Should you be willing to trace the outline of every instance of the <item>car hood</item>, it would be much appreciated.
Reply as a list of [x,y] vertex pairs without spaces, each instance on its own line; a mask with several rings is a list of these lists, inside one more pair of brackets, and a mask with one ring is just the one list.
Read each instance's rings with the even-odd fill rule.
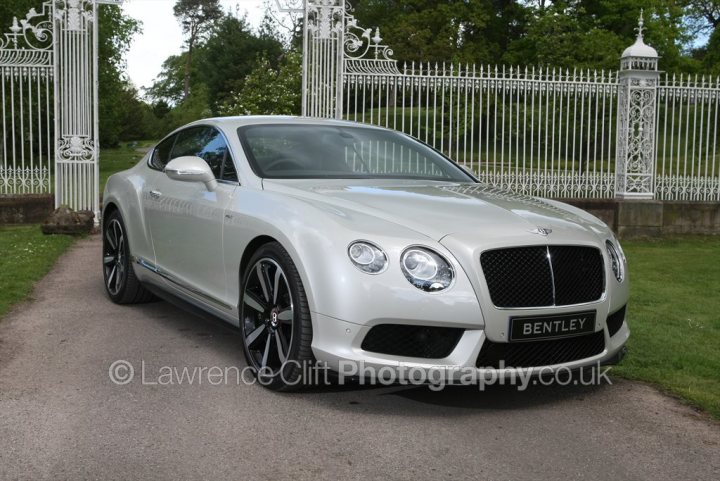
[[438,241],[444,237],[458,233],[471,236],[514,237],[531,233],[539,228],[552,230],[557,233],[576,234],[576,237],[585,238],[605,232],[607,228],[602,222],[590,215],[573,207],[554,201],[516,194],[480,183],[460,183],[412,180],[379,180],[375,179],[349,180],[267,180],[263,182],[264,189],[295,197],[328,204],[334,207],[356,210],[406,227]]

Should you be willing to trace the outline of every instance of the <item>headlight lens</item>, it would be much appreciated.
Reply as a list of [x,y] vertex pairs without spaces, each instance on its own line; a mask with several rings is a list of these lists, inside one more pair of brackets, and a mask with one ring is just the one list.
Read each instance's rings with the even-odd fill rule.
[[408,281],[418,288],[428,292],[434,292],[446,289],[452,284],[454,277],[454,271],[451,265],[441,256],[435,252],[429,249],[418,247],[411,247],[404,252],[401,257],[401,268]]
[[362,271],[369,274],[377,274],[385,270],[388,263],[386,254],[378,247],[366,241],[357,241],[348,246],[348,254],[350,259],[355,266]]
[[620,253],[619,248],[615,246],[609,239],[606,243],[606,247],[611,263],[611,267],[616,278],[618,282],[622,282],[624,278],[624,264],[623,257]]

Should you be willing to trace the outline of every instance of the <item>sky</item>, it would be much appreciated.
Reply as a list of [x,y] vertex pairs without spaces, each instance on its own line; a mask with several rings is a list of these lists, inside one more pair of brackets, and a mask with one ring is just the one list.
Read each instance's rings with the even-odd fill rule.
[[[137,87],[149,87],[160,71],[162,63],[168,56],[179,53],[182,47],[183,39],[179,24],[173,14],[173,7],[176,0],[126,0],[122,7],[126,14],[142,22],[142,33],[135,36],[133,43],[126,57],[129,77]],[[261,23],[264,11],[263,6],[263,0],[221,0],[221,4],[226,11],[234,12],[237,4],[241,15],[246,11],[249,23],[256,28]]]

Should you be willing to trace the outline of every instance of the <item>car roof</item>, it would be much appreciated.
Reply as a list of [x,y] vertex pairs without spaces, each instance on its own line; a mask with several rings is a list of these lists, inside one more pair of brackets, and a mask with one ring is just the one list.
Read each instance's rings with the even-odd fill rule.
[[381,127],[344,120],[326,119],[308,117],[292,116],[268,115],[254,115],[252,116],[240,116],[216,117],[199,120],[186,125],[185,127],[197,124],[206,124],[210,123],[231,130],[244,126],[250,125],[273,124],[321,125],[330,126],[360,127],[382,129]]

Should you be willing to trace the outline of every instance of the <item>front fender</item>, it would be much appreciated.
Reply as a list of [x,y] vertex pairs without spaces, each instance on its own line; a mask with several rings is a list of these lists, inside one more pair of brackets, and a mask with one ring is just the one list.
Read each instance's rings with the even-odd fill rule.
[[[154,172],[141,172],[143,169],[149,171],[142,160],[138,165],[129,170],[112,175],[107,181],[103,196],[102,217],[105,218],[109,209],[117,208],[121,213],[127,232],[131,255],[144,258],[154,263],[155,257],[151,236],[146,222],[143,208],[142,197],[147,176]],[[139,276],[143,274],[138,272]]]
[[[233,276],[232,271],[239,273],[242,254],[251,241],[258,236],[265,235],[273,237],[287,250],[295,263],[301,276],[312,312],[356,324],[369,325],[380,323],[444,324],[457,327],[482,328],[483,321],[476,295],[465,272],[448,250],[430,238],[401,226],[358,212],[273,192],[240,188],[234,200],[232,221],[226,220],[223,236],[226,266],[231,270],[228,276],[231,292],[239,292],[239,275]],[[437,250],[451,262],[457,274],[454,285],[448,290],[437,293],[428,293],[411,286],[400,269],[400,255],[409,245],[424,245]],[[350,243],[360,239],[369,240],[383,248],[390,259],[388,269],[379,275],[369,275],[357,269],[348,259],[347,250]]]

